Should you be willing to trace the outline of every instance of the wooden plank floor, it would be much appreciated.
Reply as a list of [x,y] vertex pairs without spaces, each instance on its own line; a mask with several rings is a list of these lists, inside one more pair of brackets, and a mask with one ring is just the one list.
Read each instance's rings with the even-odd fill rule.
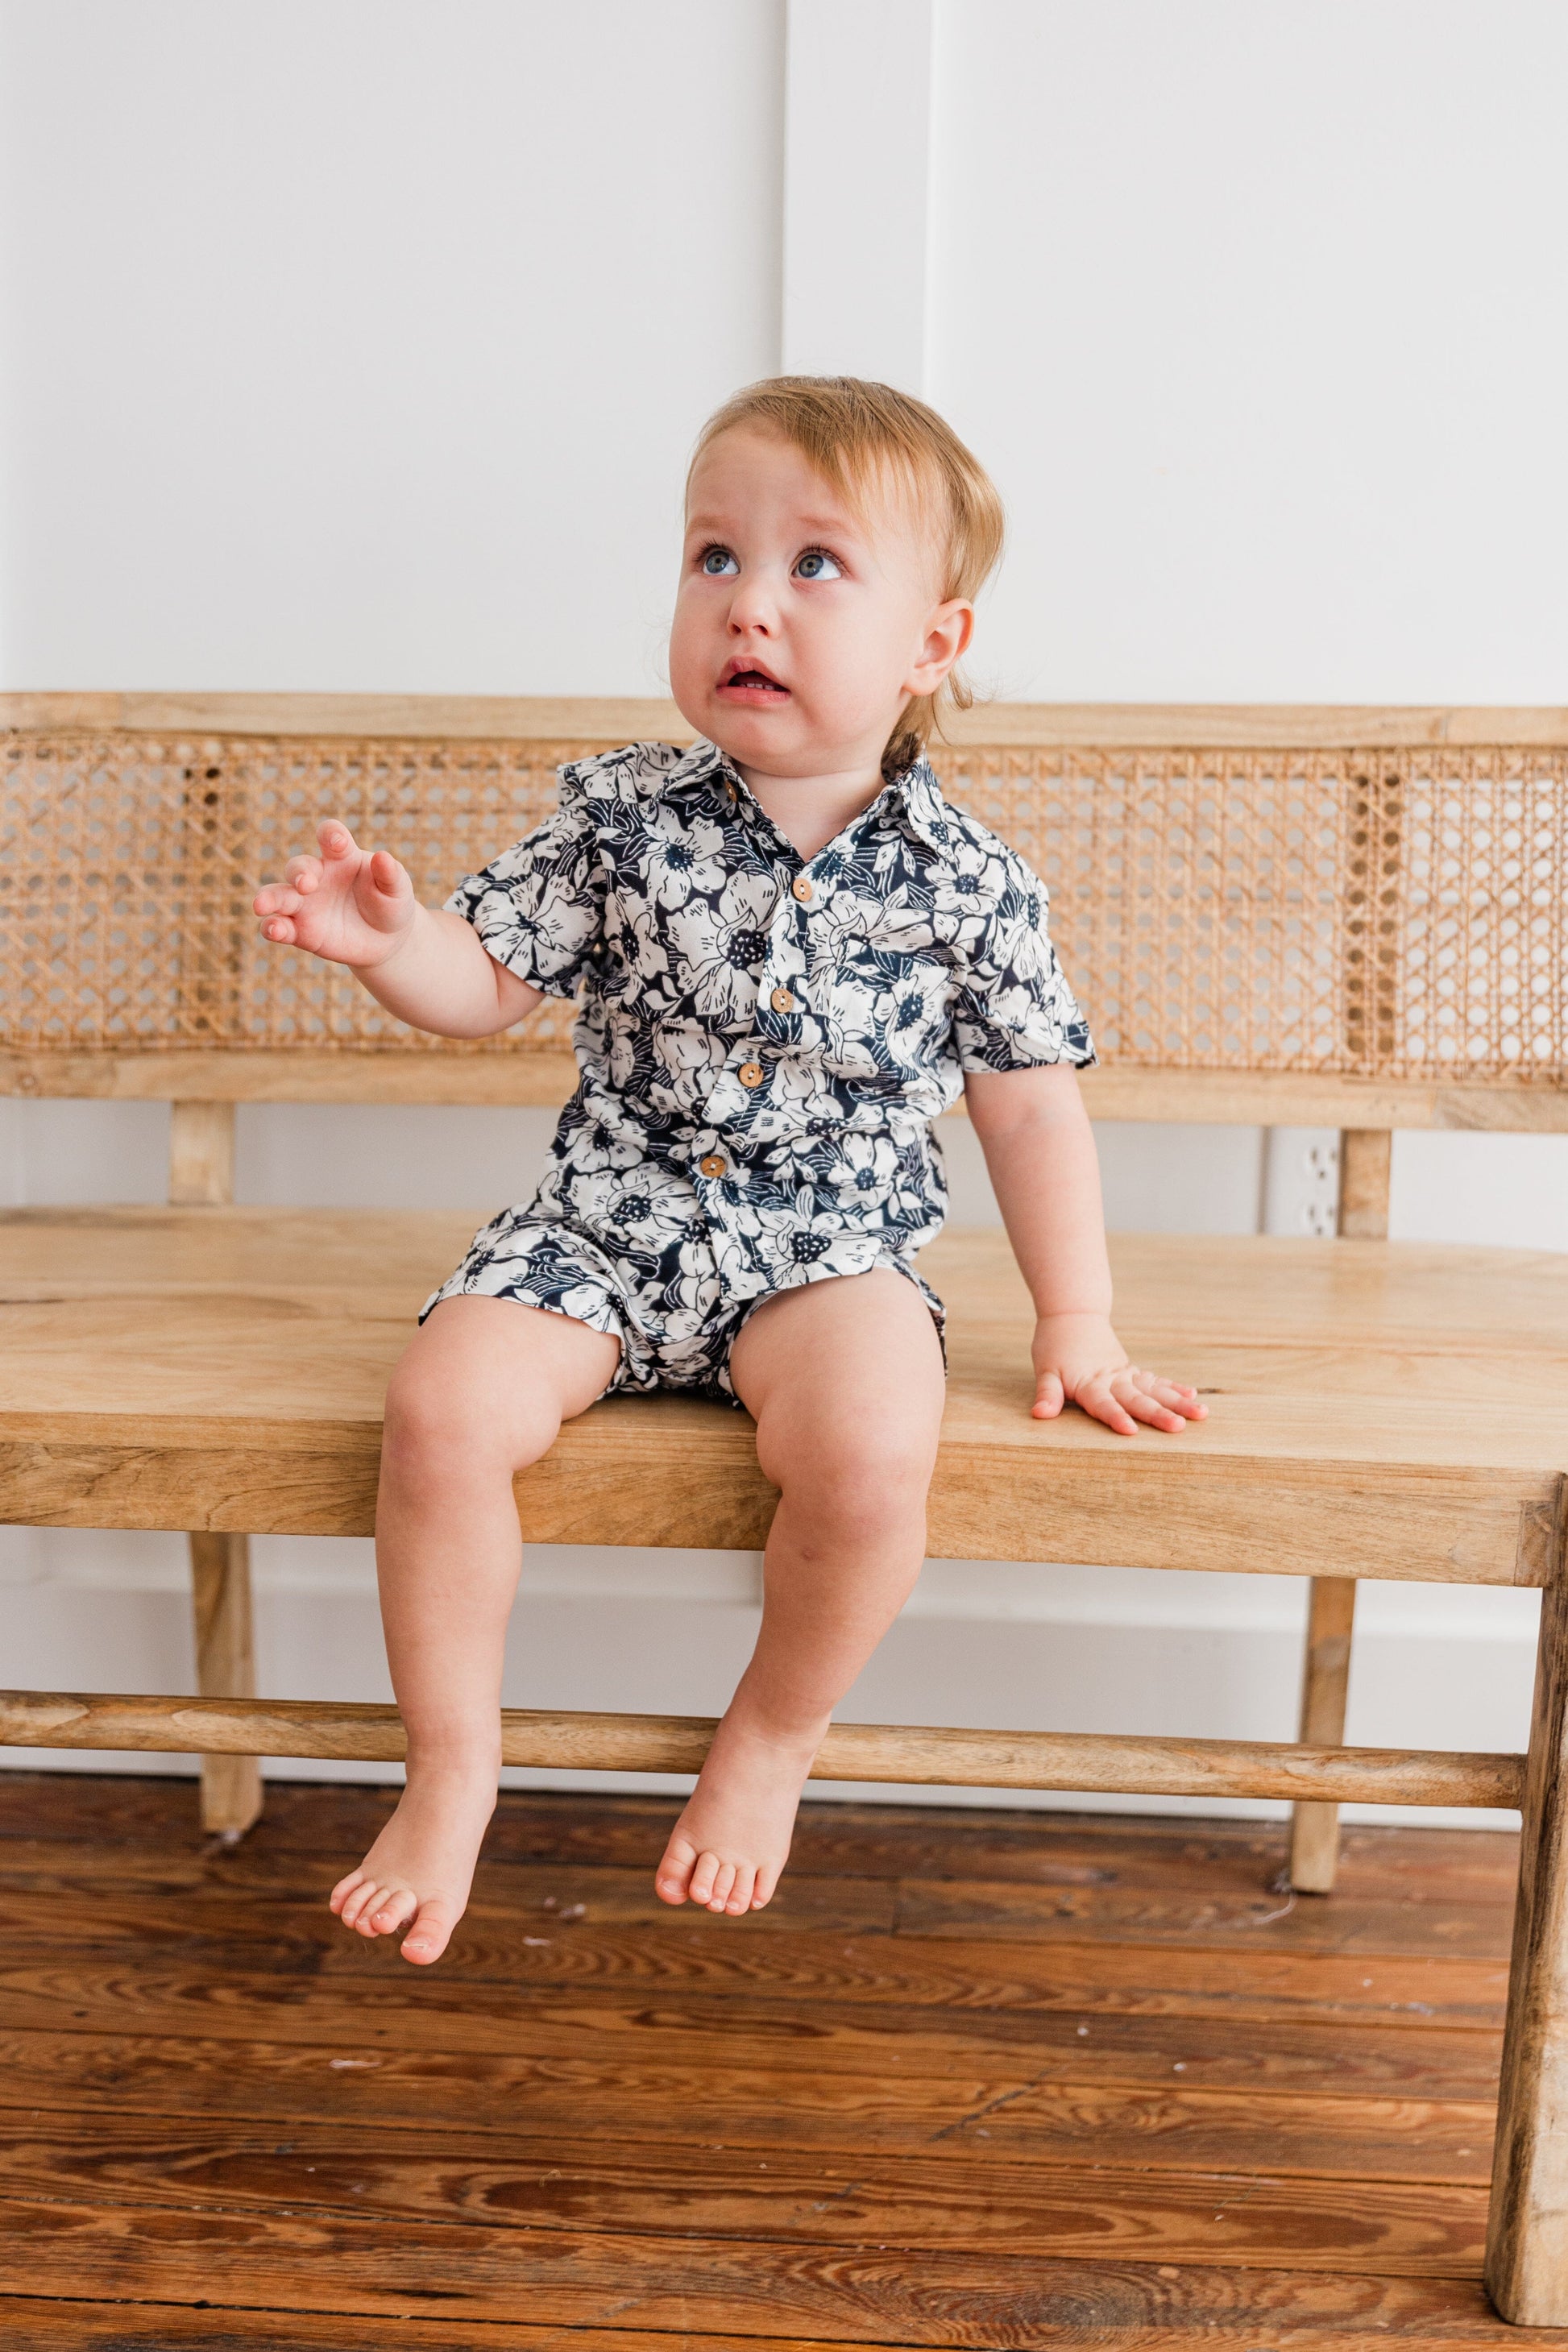
[[505,1798],[450,1961],[426,1975],[335,1928],[322,1898],[391,1804],[387,1790],[274,1783],[265,1822],[237,1851],[203,1845],[189,1780],[0,1772],[0,2345],[121,2351],[561,2347],[577,2352],[767,2352],[767,2347],[1163,2347],[1163,2352],[1359,2352],[1375,2341],[1463,2347],[1568,2341],[1568,2330],[1515,2333],[1492,2316],[1479,2284],[1514,1862],[1512,1839],[1489,1832],[1352,1831],[1339,1893],[1326,1901],[1281,1893],[1283,1832],[1258,1825],[822,1804],[810,1807],[776,1905],[743,1923],[668,1912],[649,1893],[668,1801],[533,1795]]

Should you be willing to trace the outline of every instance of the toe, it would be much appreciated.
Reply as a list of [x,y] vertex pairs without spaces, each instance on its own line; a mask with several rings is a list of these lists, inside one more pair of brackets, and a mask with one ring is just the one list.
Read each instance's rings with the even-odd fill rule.
[[395,1933],[398,1927],[413,1918],[418,1908],[418,1899],[413,1889],[398,1888],[374,1907],[370,1916],[370,1924],[376,1934]]
[[334,1886],[329,1898],[329,1907],[334,1915],[341,1916],[346,1904],[353,1894],[363,1882],[364,1873],[357,1869],[339,1881]]
[[446,1906],[432,1900],[420,1905],[400,1948],[404,1958],[416,1965],[428,1965],[439,1958],[448,1944],[456,1921]]
[[663,1901],[678,1906],[687,1900],[696,1852],[689,1841],[677,1837],[672,1837],[656,1874],[655,1891]]
[[738,1867],[726,1903],[726,1910],[731,1916],[741,1916],[747,1912],[752,1906],[756,1873],[753,1865],[743,1864]]
[[724,1910],[736,1878],[737,1871],[735,1864],[727,1861],[721,1863],[713,1879],[708,1900],[710,1909],[717,1912]]
[[366,1938],[374,1938],[379,1931],[374,1923],[376,1913],[392,1895],[395,1890],[380,1884],[376,1884],[368,1888],[364,1903],[357,1908],[353,1923],[356,1932]]
[[366,1907],[374,1903],[380,1890],[376,1879],[361,1874],[338,1908],[338,1915],[345,1927],[354,1927]]
[[752,1896],[752,1908],[758,1909],[765,1906],[773,1897],[782,1868],[764,1865],[758,1869]]
[[698,1855],[690,1875],[689,1893],[692,1902],[706,1906],[711,1897],[714,1883],[721,1866],[720,1856],[705,1850]]

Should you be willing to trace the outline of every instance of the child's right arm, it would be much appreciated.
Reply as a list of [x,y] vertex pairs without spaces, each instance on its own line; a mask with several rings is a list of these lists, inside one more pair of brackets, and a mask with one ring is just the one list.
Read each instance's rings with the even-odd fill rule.
[[488,953],[469,923],[455,912],[421,907],[405,869],[387,853],[361,851],[345,824],[328,819],[317,828],[321,855],[290,859],[283,884],[265,886],[253,903],[266,939],[279,944],[292,944],[344,965],[395,1017],[434,1034],[479,1038],[510,1028],[541,1000],[542,992],[519,979]]

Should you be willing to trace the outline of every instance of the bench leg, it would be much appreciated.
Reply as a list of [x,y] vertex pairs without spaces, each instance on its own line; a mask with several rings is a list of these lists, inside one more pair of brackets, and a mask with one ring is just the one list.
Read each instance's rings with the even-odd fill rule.
[[[1311,1580],[1308,1639],[1304,1663],[1300,1738],[1304,1744],[1339,1745],[1343,1738],[1355,1597],[1354,1580],[1342,1579]],[[1349,1129],[1341,1132],[1337,1232],[1342,1239],[1387,1239],[1392,1137],[1386,1130]],[[1302,1801],[1293,1806],[1289,1883],[1294,1891],[1327,1894],[1333,1889],[1339,1856],[1339,1809],[1331,1803]]]
[[[1338,1746],[1343,1739],[1356,1589],[1355,1580],[1338,1578],[1311,1579],[1299,1737],[1304,1744]],[[1331,1891],[1336,1875],[1339,1847],[1339,1809],[1334,1803],[1300,1801],[1293,1806],[1289,1879],[1293,1890],[1326,1894]]]
[[[243,1534],[193,1533],[189,1536],[198,1689],[203,1696],[252,1697],[256,1696],[248,1537]],[[221,1754],[202,1759],[201,1818],[204,1830],[235,1841],[253,1824],[263,1808],[263,1784],[258,1758]]]
[[233,1103],[178,1099],[171,1105],[168,1199],[171,1206],[223,1205],[233,1201],[236,1128],[236,1108]]
[[1489,2293],[1503,2319],[1525,2326],[1568,2325],[1568,1507],[1563,1508],[1555,1582],[1543,1594],[1532,1721],[1523,1801],[1519,1885],[1513,1933],[1485,2274]]
[[1342,1130],[1340,1166],[1340,1194],[1337,1231],[1344,1238],[1386,1240],[1388,1233],[1392,1139],[1390,1130]]

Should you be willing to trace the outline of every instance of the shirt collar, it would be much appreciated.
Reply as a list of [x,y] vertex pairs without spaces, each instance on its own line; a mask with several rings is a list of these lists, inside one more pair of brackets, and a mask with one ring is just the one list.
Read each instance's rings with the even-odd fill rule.
[[[879,808],[890,815],[899,811],[911,830],[934,854],[942,855],[952,843],[952,828],[934,772],[923,754],[887,786],[865,814]],[[742,782],[726,755],[707,739],[699,738],[679,758],[666,776],[665,792],[685,793],[713,782],[727,790],[732,799]]]
[[904,817],[912,831],[935,855],[944,854],[952,841],[952,827],[936,777],[928,761],[922,754],[888,787],[889,803],[900,804]]
[[677,761],[667,775],[663,788],[666,793],[689,792],[715,781],[733,792],[740,781],[726,756],[710,741],[700,737]]

